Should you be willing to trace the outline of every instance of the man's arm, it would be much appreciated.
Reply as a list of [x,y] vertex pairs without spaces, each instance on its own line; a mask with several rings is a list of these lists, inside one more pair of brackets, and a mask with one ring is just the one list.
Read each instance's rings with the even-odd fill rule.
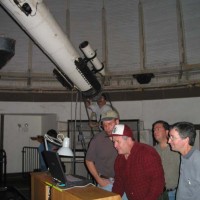
[[86,107],[91,110],[92,110],[91,107],[92,103],[91,99],[87,99],[85,102]]
[[120,172],[120,160],[119,156],[118,156],[115,161],[114,167],[115,173],[115,180],[113,184],[112,192],[119,194],[122,196],[124,192],[122,179],[120,178],[122,178]]
[[[86,103],[87,110],[88,108],[91,112],[90,116],[89,117],[89,125],[92,129],[93,128],[100,126],[99,122],[97,122],[97,116],[96,114],[97,110],[97,106],[99,105],[95,104],[92,104],[91,100],[87,100]],[[95,118],[95,122],[94,120]]]
[[38,141],[39,143],[43,143],[44,141],[44,136],[39,135],[35,137],[30,137],[31,140]]
[[93,161],[86,160],[86,165],[89,171],[98,184],[102,187],[106,186],[106,185],[110,184],[110,181],[106,179],[101,178],[98,173],[95,166]]

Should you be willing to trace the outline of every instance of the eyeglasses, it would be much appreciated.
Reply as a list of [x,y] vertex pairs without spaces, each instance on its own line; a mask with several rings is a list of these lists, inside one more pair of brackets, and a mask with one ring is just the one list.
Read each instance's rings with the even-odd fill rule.
[[173,141],[180,139],[184,139],[188,137],[182,138],[180,137],[178,138],[171,135],[170,136],[169,134],[168,139],[171,139]]
[[169,134],[168,139],[171,139],[173,141],[178,139],[180,139],[171,135],[170,136]]

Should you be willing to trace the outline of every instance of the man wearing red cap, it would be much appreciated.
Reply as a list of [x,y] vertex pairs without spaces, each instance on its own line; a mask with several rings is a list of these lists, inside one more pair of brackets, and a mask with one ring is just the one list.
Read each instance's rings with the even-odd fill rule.
[[163,192],[165,184],[164,173],[160,157],[154,148],[148,145],[136,142],[133,138],[133,134],[131,129],[127,125],[117,124],[113,130],[111,136],[114,143],[114,147],[118,150],[118,155],[115,161],[115,167],[114,165],[115,173],[115,180],[113,186],[112,191],[121,195],[125,192],[129,200],[157,200]]

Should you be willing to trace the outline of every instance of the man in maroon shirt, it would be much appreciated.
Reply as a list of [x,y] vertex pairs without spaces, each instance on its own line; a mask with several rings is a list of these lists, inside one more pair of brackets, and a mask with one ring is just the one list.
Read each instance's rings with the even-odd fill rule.
[[154,148],[148,145],[136,142],[133,138],[133,134],[131,129],[127,125],[119,124],[114,127],[111,137],[113,138],[114,145],[118,152],[118,155],[115,161],[115,180],[113,186],[112,191],[121,195],[125,192],[129,200],[157,200],[162,193],[164,189],[165,184],[164,173],[160,157]]

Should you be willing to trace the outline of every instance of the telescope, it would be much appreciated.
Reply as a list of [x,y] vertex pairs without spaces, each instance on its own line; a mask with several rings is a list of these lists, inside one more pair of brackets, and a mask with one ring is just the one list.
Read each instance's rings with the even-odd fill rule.
[[[68,38],[68,37],[63,31],[54,18],[47,7],[43,2],[43,0],[0,0],[0,3],[7,11],[17,22],[20,26],[48,57],[55,65],[54,73],[58,80],[66,87],[72,89],[74,88],[78,90],[86,97],[93,97],[99,94],[101,90],[101,85],[96,76],[96,72],[104,76],[104,68],[102,63],[97,59],[95,51],[91,47],[87,41],[82,43],[80,48],[83,54],[84,54],[84,58],[81,57],[75,49]],[[93,67],[92,71],[88,66],[89,61]]]

